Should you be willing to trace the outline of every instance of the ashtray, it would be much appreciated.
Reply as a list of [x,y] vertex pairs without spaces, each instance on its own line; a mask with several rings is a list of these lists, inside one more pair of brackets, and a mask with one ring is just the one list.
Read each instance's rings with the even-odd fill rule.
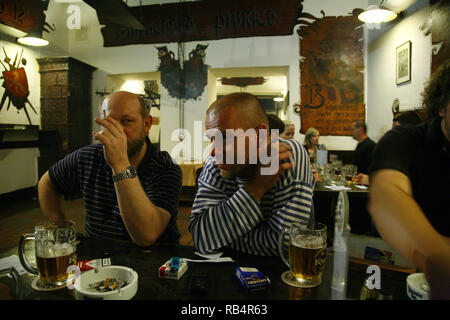
[[107,266],[105,267],[98,267],[83,273],[76,278],[74,286],[75,288],[75,296],[77,300],[128,300],[134,297],[137,291],[138,285],[138,274],[133,269],[122,266]]
[[412,300],[430,300],[430,288],[424,273],[415,273],[409,275],[406,280],[407,282],[407,293],[408,297]]

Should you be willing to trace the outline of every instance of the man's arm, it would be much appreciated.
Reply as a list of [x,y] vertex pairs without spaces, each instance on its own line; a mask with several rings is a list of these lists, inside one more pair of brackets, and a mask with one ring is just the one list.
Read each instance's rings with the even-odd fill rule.
[[50,220],[56,222],[65,220],[65,216],[63,208],[63,199],[62,195],[58,193],[55,189],[47,171],[41,178],[38,184],[38,196],[41,210],[44,215]]
[[412,190],[409,178],[404,174],[396,170],[382,169],[375,173],[371,180],[369,210],[373,218],[378,231],[386,242],[395,250],[423,271],[426,270],[426,260],[435,256],[447,255],[447,260],[450,254],[450,246],[447,240],[434,229],[412,196]]
[[115,183],[115,189],[122,219],[127,230],[133,242],[141,246],[148,246],[154,243],[164,231],[168,224],[171,218],[170,213],[166,210],[156,206],[152,203],[143,189],[138,177],[122,180]]

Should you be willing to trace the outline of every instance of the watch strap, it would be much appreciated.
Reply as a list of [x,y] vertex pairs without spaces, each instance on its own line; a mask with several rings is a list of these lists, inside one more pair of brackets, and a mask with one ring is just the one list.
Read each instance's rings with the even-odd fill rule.
[[129,166],[126,170],[120,173],[116,174],[112,176],[114,182],[115,182],[130,178],[133,178],[137,176],[137,173],[135,168],[131,166]]

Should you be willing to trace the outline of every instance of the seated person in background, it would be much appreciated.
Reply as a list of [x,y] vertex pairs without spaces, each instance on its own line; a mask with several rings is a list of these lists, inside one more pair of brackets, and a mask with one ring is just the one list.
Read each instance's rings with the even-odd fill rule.
[[94,138],[101,142],[80,148],[55,164],[43,175],[38,184],[39,200],[43,214],[51,220],[57,222],[65,219],[62,202],[64,194],[81,193],[86,209],[86,236],[91,237],[114,239],[131,240],[139,246],[147,246],[157,242],[178,243],[179,235],[176,223],[178,198],[181,191],[181,170],[167,152],[158,152],[147,137],[152,123],[152,118],[149,114],[149,110],[142,98],[130,92],[120,91],[111,94],[104,99],[101,108],[104,117],[94,119],[103,129],[99,132],[93,132]]
[[294,138],[295,128],[295,127],[294,123],[288,120],[283,120],[285,127],[284,131],[280,133],[280,138],[287,140],[292,139]]
[[355,151],[355,163],[357,167],[358,173],[368,174],[370,165],[372,158],[372,154],[376,144],[374,141],[367,136],[367,128],[366,124],[362,121],[356,121],[352,123],[352,137],[358,141]]
[[[285,125],[283,121],[277,116],[273,114],[267,114],[267,118],[268,122],[269,130],[278,130],[278,136],[280,136],[280,134],[284,132],[285,128]],[[271,134],[271,131],[269,131],[269,134]]]
[[[380,140],[374,152],[374,157],[370,175],[371,179],[369,210],[373,218],[378,231],[386,242],[395,250],[410,261],[425,274],[431,288],[432,299],[450,299],[450,214],[448,200],[450,193],[450,70],[450,60],[446,60],[432,76],[423,93],[423,102],[430,120],[417,126],[398,126],[386,133]],[[439,179],[432,179],[437,172]]]
[[318,147],[319,148],[325,150],[325,145],[321,144],[319,144],[320,133],[319,132],[316,128],[312,127],[311,127],[306,130],[305,135],[304,145],[310,155],[316,157]]
[[[268,126],[267,118],[259,101],[255,96],[247,93],[233,93],[218,99],[207,110],[205,123],[207,134],[211,139],[211,156],[207,158],[198,181],[198,189],[188,222],[188,226],[197,250],[207,253],[226,247],[251,254],[269,256],[278,254],[278,239],[282,228],[288,227],[293,223],[307,224],[310,220],[313,201],[314,180],[306,150],[295,140],[287,140],[283,143],[278,141],[260,140],[254,148],[250,149],[251,142],[261,138]],[[239,146],[236,141],[243,136],[242,132],[251,132],[254,128],[254,133],[245,137],[245,146]],[[261,157],[268,149],[272,150],[269,164]],[[225,134],[227,129],[233,129],[234,135]],[[235,161],[239,157],[244,157],[245,163]],[[264,171],[270,166],[275,169],[271,172]],[[222,136],[225,143],[221,144]],[[251,158],[257,159],[252,163]],[[232,159],[230,164],[227,158]]]
[[[307,129],[305,133],[304,146],[308,152],[311,164],[312,164],[316,163],[317,155],[317,150],[319,146],[319,141],[320,135],[319,131],[315,128],[311,127]],[[320,176],[315,169],[313,169],[313,173],[317,182],[322,180]],[[324,145],[320,145],[321,149],[325,150],[325,146]]]
[[406,111],[400,112],[395,115],[393,119],[392,128],[393,128],[400,125],[408,125],[406,124],[415,125],[419,124],[423,121],[422,120],[416,111],[412,110],[410,110]]

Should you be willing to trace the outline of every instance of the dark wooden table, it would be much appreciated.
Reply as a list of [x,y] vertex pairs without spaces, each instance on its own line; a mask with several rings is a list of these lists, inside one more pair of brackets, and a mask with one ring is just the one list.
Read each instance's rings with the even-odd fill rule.
[[[137,293],[133,299],[140,300],[241,300],[327,300],[331,299],[331,283],[333,267],[333,257],[332,248],[328,250],[327,260],[323,275],[323,281],[320,286],[312,289],[302,289],[289,286],[281,280],[281,274],[288,269],[278,257],[263,257],[244,254],[229,250],[225,250],[224,256],[231,256],[236,262],[218,263],[189,263],[189,268],[180,280],[164,279],[158,277],[158,268],[173,256],[185,258],[202,259],[194,254],[196,248],[189,246],[165,245],[155,245],[144,248],[128,243],[81,238],[77,250],[78,260],[102,258],[108,257],[112,259],[112,264],[126,266],[135,270],[139,276]],[[270,286],[266,291],[247,293],[241,286],[235,275],[236,266],[256,267],[267,276],[271,282]],[[23,282],[23,298],[27,300],[74,300],[74,291],[66,288],[55,291],[47,292],[35,291],[30,285],[35,276],[29,274],[21,275]],[[384,276],[382,271],[382,289],[396,299],[407,299],[406,292],[406,278],[390,277]],[[368,274],[360,270],[349,270],[348,277],[347,299],[359,299],[360,294],[363,283]],[[208,275],[207,292],[203,297],[190,294],[189,285],[191,275],[198,272],[204,272]],[[0,258],[16,253],[15,248],[1,253]]]

